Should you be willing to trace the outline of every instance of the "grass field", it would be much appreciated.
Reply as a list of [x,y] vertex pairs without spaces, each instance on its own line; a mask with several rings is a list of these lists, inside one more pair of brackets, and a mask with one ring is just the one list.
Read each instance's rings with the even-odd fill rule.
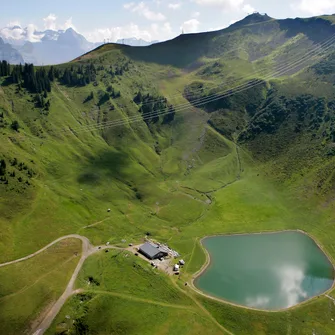
[[[135,256],[131,253],[122,251],[112,251],[108,253],[102,252],[88,258],[80,273],[76,284],[76,288],[81,288],[92,291],[106,291],[114,293],[120,293],[129,296],[177,305],[192,306],[192,301],[186,296],[180,293],[180,291],[171,286],[171,282],[169,277],[152,268],[150,264]],[[91,276],[94,280],[93,284],[88,284],[88,280]]]
[[[76,320],[75,324],[76,328],[75,334],[82,334],[94,332],[102,335],[113,334],[190,334],[221,334],[221,331],[199,312],[190,308],[179,308],[183,306],[164,306],[153,303],[144,302],[140,302],[128,297],[121,297],[105,294],[94,294],[92,293],[72,298],[66,305],[56,320],[56,324],[52,325],[46,334],[60,334],[70,326],[72,326],[72,319]],[[81,300],[84,301],[79,309],[78,306]],[[71,317],[68,321],[64,315],[68,315]]]
[[[76,239],[66,239],[54,245],[40,254],[28,260],[4,267],[0,267],[0,275],[1,279],[0,286],[0,334],[23,334],[26,332],[43,317],[47,309],[63,292],[70,278],[79,259],[81,251],[81,241]],[[78,256],[74,255],[78,252]]]
[[[212,334],[225,333],[224,327],[233,334],[333,334],[334,303],[329,299],[321,296],[291,311],[276,313],[256,312],[217,302],[198,295],[186,284],[205,262],[205,256],[199,244],[200,239],[208,235],[301,229],[312,235],[334,262],[335,256],[334,204],[334,164],[333,140],[335,99],[330,76],[315,74],[311,68],[297,72],[294,77],[274,78],[258,87],[201,107],[188,103],[184,93],[185,87],[203,87],[203,92],[193,91],[196,97],[202,98],[224,83],[229,89],[232,79],[235,86],[251,78],[270,78],[256,73],[259,68],[270,73],[281,62],[297,56],[297,47],[306,50],[320,40],[313,33],[320,30],[329,32],[333,17],[295,22],[291,25],[273,20],[229,29],[227,34],[214,32],[201,35],[184,35],[173,41],[143,49],[133,49],[122,46],[106,45],[74,62],[69,66],[91,62],[97,67],[97,80],[83,87],[62,85],[60,79],[52,84],[51,107],[48,113],[35,106],[32,94],[0,79],[0,113],[4,114],[6,126],[0,128],[1,158],[5,160],[7,183],[0,181],[0,263],[28,255],[61,236],[76,233],[87,237],[94,246],[108,242],[125,248],[129,243],[141,243],[148,232],[154,240],[167,243],[181,254],[186,263],[180,276],[169,277],[127,252],[114,251],[97,253],[86,260],[76,283],[81,292],[69,300],[54,321],[47,334]],[[62,242],[30,260],[0,269],[0,334],[22,334],[62,292],[77,262],[74,252],[80,250],[80,242],[71,240],[67,245]],[[140,91],[151,96],[164,95],[177,111],[172,122],[165,124],[161,121],[145,123],[133,98]],[[111,76],[110,69],[125,61],[130,63],[123,75]],[[122,95],[100,101],[111,86]],[[9,126],[15,119],[21,124],[18,133]],[[305,95],[315,94],[313,99]]]
[[[169,244],[181,253],[187,264],[181,276],[181,280],[176,282],[185,295],[174,288],[171,281],[162,274],[151,269],[150,265],[129,254],[121,252],[101,253],[89,258],[84,265],[77,282],[77,288],[84,288],[87,295],[92,295],[93,304],[89,303],[88,311],[81,321],[90,329],[97,330],[108,322],[104,320],[100,322],[98,317],[93,318],[94,310],[115,311],[113,307],[106,302],[116,298],[123,300],[122,306],[130,301],[135,304],[136,299],[146,299],[152,301],[195,308],[199,314],[203,313],[194,302],[194,298],[208,311],[212,314],[217,321],[234,334],[285,334],[289,332],[300,334],[309,334],[313,329],[324,334],[332,334],[333,323],[330,319],[335,318],[335,308],[333,302],[325,297],[315,299],[308,303],[287,312],[257,312],[231,306],[201,297],[183,285],[204,263],[205,257],[199,243],[199,237],[215,234],[264,231],[288,229],[301,229],[310,233],[325,249],[333,260],[335,256],[333,231],[327,230],[329,209],[317,210],[310,199],[303,202],[292,201],[297,197],[292,191],[279,187],[266,179],[262,168],[246,167],[249,159],[243,160],[246,155],[242,153],[243,172],[241,178],[230,185],[211,194],[213,202],[202,218],[169,234]],[[70,314],[69,310],[74,311],[79,299],[73,298],[58,317],[51,329],[56,333],[56,328],[60,331],[67,321],[64,318],[65,313]],[[142,314],[136,313],[125,320],[144,320]],[[102,335],[109,332],[113,324],[101,330]],[[93,277],[97,284],[88,285],[88,277]],[[212,321],[213,331],[218,331]],[[158,335],[161,330],[153,328]],[[208,183],[203,183],[202,187],[208,187]],[[168,237],[164,232],[161,239]],[[143,333],[149,330],[142,329]],[[173,330],[168,331],[173,334]]]

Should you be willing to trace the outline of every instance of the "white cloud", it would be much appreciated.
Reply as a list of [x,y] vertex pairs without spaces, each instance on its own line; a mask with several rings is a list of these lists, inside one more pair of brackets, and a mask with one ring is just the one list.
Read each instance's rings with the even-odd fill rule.
[[[37,26],[33,24],[28,24],[26,28],[22,28],[19,21],[15,21],[8,23],[6,27],[0,30],[0,35],[6,39],[10,40],[14,43],[16,41],[20,42],[21,41],[39,42],[44,36],[44,34],[35,34],[39,30]],[[57,20],[57,16],[54,14],[49,14],[47,17],[43,18],[44,25],[44,29],[49,30],[65,30],[71,27],[75,29],[72,20],[72,16],[63,23],[65,24],[58,24]]]
[[123,8],[124,7],[126,9],[130,9],[134,7],[135,5],[135,3],[133,2],[129,3],[124,4]]
[[160,40],[165,40],[173,37],[173,32],[171,26],[169,22],[165,22],[163,25],[154,23],[146,29],[142,29],[137,25],[132,23],[128,25],[120,27],[115,27],[96,29],[92,32],[86,33],[85,35],[88,40],[92,42],[100,42],[107,39],[113,42],[117,41],[119,39],[136,37],[134,38],[143,39],[147,41]]
[[208,6],[220,8],[224,10],[239,10],[243,4],[244,2],[244,0],[192,0],[199,5],[206,6]]
[[164,15],[162,13],[158,12],[151,11],[148,7],[144,2],[141,2],[137,5],[134,4],[136,3],[129,3],[124,5],[124,8],[140,15],[151,21],[163,21],[166,19]]
[[253,14],[251,13],[255,12],[255,9],[249,4],[245,4],[242,8],[243,11],[248,14]]
[[246,305],[249,307],[255,308],[266,309],[270,301],[270,298],[266,296],[258,296],[253,298],[249,297],[246,300]]
[[[2,29],[1,28],[0,35],[6,39],[8,39],[19,40],[24,39],[25,31],[19,25],[15,24],[14,26],[8,26]],[[15,25],[15,29],[13,28]]]
[[8,27],[15,27],[13,26],[17,27],[21,27],[21,25],[19,21],[11,21],[5,26]]
[[42,39],[44,35],[35,35],[35,30],[36,32],[37,28],[34,24],[29,24],[26,29],[26,40],[28,40],[30,42],[38,42]]
[[35,35],[37,28],[34,24],[28,24],[28,26],[24,29],[21,27],[19,22],[10,22],[6,27],[0,30],[0,36],[6,39],[13,41],[24,41],[26,40],[30,42],[38,42],[42,39],[44,35],[43,34],[39,35]]
[[282,268],[277,269],[280,280],[281,286],[281,293],[286,301],[286,307],[290,307],[295,305],[301,301],[307,298],[307,294],[302,288],[302,284],[304,277],[303,271],[299,268],[287,266]]
[[198,26],[199,28],[200,22],[196,19],[190,19],[192,20],[185,21],[181,27],[185,33],[194,33],[198,31]]
[[66,30],[70,28],[76,29],[74,25],[73,26],[72,17],[70,17],[70,18],[66,20],[63,26],[60,27],[64,30]]
[[292,4],[291,7],[295,10],[299,10],[308,13],[312,15],[331,14],[335,11],[335,1],[333,0],[300,0],[300,2]]
[[168,8],[175,10],[180,9],[181,5],[181,3],[169,3],[168,6]]
[[43,18],[44,24],[44,28],[47,30],[56,30],[56,22],[57,18],[55,14],[50,13],[47,17]]
[[200,16],[200,12],[193,12],[191,15],[192,18],[198,18]]
[[54,14],[50,13],[47,17],[43,18],[45,31],[46,30],[65,30],[69,28],[74,28],[75,30],[75,27],[72,22],[72,17],[66,20],[64,24],[58,24],[57,20],[57,16]]

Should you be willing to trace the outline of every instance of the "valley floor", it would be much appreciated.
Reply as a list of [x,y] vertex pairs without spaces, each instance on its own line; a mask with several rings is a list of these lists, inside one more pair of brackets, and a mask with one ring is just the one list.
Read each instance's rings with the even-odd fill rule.
[[[163,185],[177,192],[186,192],[186,198],[202,208],[190,222],[187,218],[177,229],[172,227],[156,232],[155,239],[165,241],[182,255],[186,263],[179,276],[170,277],[162,272],[153,269],[148,263],[125,250],[129,242],[141,242],[139,238],[128,236],[126,242],[112,244],[95,247],[89,241],[106,241],[105,232],[117,223],[118,217],[102,219],[79,229],[78,234],[61,237],[29,256],[0,265],[0,271],[11,270],[13,266],[22,266],[27,262],[31,262],[45,254],[52,255],[51,248],[64,241],[76,239],[82,242],[82,255],[75,258],[75,265],[62,282],[52,303],[40,309],[38,322],[32,323],[34,334],[59,334],[68,329],[84,329],[88,335],[91,330],[107,333],[161,334],[166,333],[166,325],[170,324],[167,334],[200,334],[204,331],[209,334],[310,334],[311,329],[324,334],[332,334],[333,325],[331,319],[335,318],[335,305],[331,299],[335,295],[333,290],[298,307],[285,311],[273,313],[250,310],[209,299],[193,290],[192,285],[184,286],[203,265],[206,260],[198,239],[208,235],[228,233],[241,233],[301,229],[311,234],[334,262],[335,248],[331,208],[321,209],[315,208],[309,200],[297,202],[295,195],[287,189],[280,189],[267,180],[262,170],[253,167],[248,154],[230,142],[231,152],[216,164],[211,163],[195,168],[182,180],[171,188],[169,180]],[[157,215],[176,215],[170,209],[164,214],[164,206],[158,204]],[[6,334],[15,334],[13,324],[9,324]],[[202,176],[212,176],[207,183]],[[112,249],[108,254],[103,249]],[[0,306],[7,309],[0,300]],[[180,216],[184,209],[180,208]],[[123,235],[118,235],[116,241]],[[101,313],[107,314],[102,318]]]

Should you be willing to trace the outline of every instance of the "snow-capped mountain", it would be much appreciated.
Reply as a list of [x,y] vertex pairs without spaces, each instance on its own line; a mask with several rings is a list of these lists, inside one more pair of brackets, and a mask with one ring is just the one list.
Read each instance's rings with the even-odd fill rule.
[[20,53],[9,44],[4,42],[0,36],[0,61],[5,60],[11,64],[19,64],[24,62],[23,58]]
[[6,27],[0,30],[0,37],[6,42],[12,45],[23,57],[23,62],[32,63],[36,65],[43,65],[58,64],[70,61],[84,53],[85,53],[93,49],[102,44],[103,43],[92,43],[87,41],[85,37],[77,33],[74,29],[70,28],[66,30],[62,30],[54,31],[55,30],[37,31],[34,27],[28,26],[26,29],[19,26],[14,26],[12,27]]
[[[72,28],[65,30],[52,30],[38,31],[32,24],[24,28],[18,25],[11,26],[0,29],[0,36],[6,44],[6,56],[8,59],[8,51],[10,46],[14,57],[10,58],[16,62],[28,63],[32,63],[36,65],[45,65],[58,64],[68,62],[87,52],[92,50],[104,43],[94,43],[90,42],[82,35],[78,33]],[[153,41],[149,42],[142,39],[134,38],[118,39],[117,44],[124,44],[132,46],[148,46],[159,41]]]
[[128,38],[124,39],[120,39],[115,42],[118,44],[123,44],[133,46],[148,46],[159,42],[157,41],[153,41],[149,42],[142,39],[132,38]]

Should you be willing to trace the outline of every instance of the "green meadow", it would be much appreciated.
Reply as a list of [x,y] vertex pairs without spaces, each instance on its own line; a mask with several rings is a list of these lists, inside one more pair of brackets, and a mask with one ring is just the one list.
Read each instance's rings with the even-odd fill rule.
[[[333,300],[323,296],[283,312],[262,312],[240,308],[199,295],[188,285],[207,260],[199,240],[208,235],[301,229],[311,235],[334,263],[335,257],[334,200],[335,134],[335,99],[332,55],[318,55],[283,74],[274,71],[299,59],[333,31],[333,17],[287,21],[255,15],[223,31],[197,35],[182,35],[174,40],[144,48],[133,48],[108,44],[69,63],[57,66],[58,76],[51,84],[51,92],[46,93],[51,109],[42,108],[36,104],[36,94],[4,77],[0,77],[0,153],[1,167],[0,192],[0,263],[11,261],[32,254],[57,238],[70,234],[86,236],[94,246],[108,243],[121,247],[142,243],[146,235],[177,250],[186,262],[179,276],[169,276],[126,251],[97,252],[86,259],[75,283],[76,293],[65,303],[46,334],[257,334],[333,334],[335,313]],[[36,328],[49,308],[62,294],[80,257],[81,246],[78,240],[69,239],[58,243],[31,259],[0,268],[0,334],[22,334]],[[94,79],[82,85],[64,83],[64,70],[81,75],[80,65],[94,68]],[[155,108],[165,111],[162,105],[175,111],[170,118],[155,114]],[[258,79],[258,85],[239,91],[234,87]],[[213,99],[227,90],[232,94]],[[315,31],[323,31],[326,36],[319,36]],[[143,100],[135,102],[140,92]],[[18,120],[19,130],[12,126]],[[142,112],[147,103],[148,113]]]

